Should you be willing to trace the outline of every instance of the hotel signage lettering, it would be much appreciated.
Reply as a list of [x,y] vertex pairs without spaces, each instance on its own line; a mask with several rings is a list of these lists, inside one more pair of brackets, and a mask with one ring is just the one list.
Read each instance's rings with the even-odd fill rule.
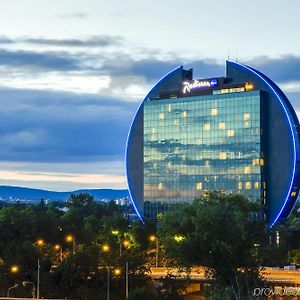
[[183,94],[188,93],[194,90],[200,89],[209,88],[217,86],[218,82],[218,80],[216,79],[211,79],[207,80],[196,80],[183,82],[183,86],[182,90]]

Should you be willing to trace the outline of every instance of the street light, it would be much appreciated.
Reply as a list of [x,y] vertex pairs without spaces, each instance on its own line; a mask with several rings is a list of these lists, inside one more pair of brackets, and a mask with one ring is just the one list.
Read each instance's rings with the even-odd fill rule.
[[74,236],[70,234],[66,236],[66,240],[69,244],[70,243],[72,242],[73,248],[73,256],[75,253],[76,241]]
[[106,253],[110,251],[110,246],[107,244],[103,244],[102,247],[102,251]]
[[38,239],[36,242],[36,244],[40,247],[42,247],[45,243],[43,239]]
[[60,259],[61,262],[62,260],[62,246],[58,244],[55,244],[54,246],[54,250],[57,251],[59,251]]
[[9,296],[11,295],[9,295],[11,290],[17,288],[18,288],[18,284],[14,284],[14,285],[9,288],[8,287],[7,294],[7,298],[11,297]]
[[12,265],[10,268],[10,272],[13,273],[18,273],[19,271],[19,266],[15,265]]
[[158,237],[155,235],[151,235],[150,234],[149,239],[151,242],[156,242],[156,250],[155,263],[156,269],[158,266],[159,250],[159,244]]
[[[39,299],[40,293],[40,259],[38,256],[37,267],[37,299]],[[43,239],[39,239],[36,241],[36,245],[40,247],[40,248],[44,246],[45,242]]]

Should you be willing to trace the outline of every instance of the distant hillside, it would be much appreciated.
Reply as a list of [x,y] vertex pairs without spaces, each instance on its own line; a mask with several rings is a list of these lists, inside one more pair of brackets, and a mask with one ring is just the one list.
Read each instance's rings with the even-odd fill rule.
[[52,200],[65,200],[69,198],[71,194],[87,193],[93,195],[96,200],[107,199],[117,199],[119,198],[128,197],[128,190],[124,189],[125,190],[103,189],[92,189],[78,190],[67,192],[60,192],[29,188],[24,187],[4,186],[0,186],[0,195],[3,199],[7,199],[11,197],[17,199],[39,200],[42,198]]

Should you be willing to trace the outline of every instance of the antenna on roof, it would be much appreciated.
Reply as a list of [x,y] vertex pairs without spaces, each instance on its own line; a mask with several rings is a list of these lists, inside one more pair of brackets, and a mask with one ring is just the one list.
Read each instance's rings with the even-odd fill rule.
[[230,58],[230,52],[228,47],[227,59],[229,62]]
[[238,50],[236,50],[236,62],[238,62]]

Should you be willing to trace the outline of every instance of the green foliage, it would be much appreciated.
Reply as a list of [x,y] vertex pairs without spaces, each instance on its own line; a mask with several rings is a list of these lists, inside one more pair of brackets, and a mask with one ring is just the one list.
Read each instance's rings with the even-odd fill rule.
[[[205,266],[207,275],[215,279],[215,285],[221,287],[230,289],[235,299],[244,299],[251,290],[251,287],[258,286],[260,277],[259,270],[265,259],[264,252],[268,245],[268,235],[265,222],[259,218],[260,206],[256,203],[251,202],[239,195],[228,195],[218,192],[212,192],[200,199],[195,200],[192,205],[184,204],[171,211],[165,216],[160,225],[160,235],[165,247],[166,254],[171,260],[184,267],[188,268],[194,265],[200,265]],[[182,238],[176,240],[176,236]]]

